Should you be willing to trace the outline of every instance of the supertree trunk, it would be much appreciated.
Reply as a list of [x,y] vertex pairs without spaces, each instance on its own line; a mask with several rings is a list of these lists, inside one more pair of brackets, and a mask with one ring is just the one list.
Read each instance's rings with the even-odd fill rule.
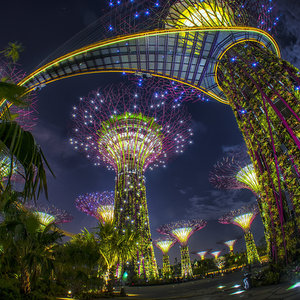
[[188,246],[182,246],[181,249],[181,276],[184,278],[192,277],[193,275],[190,259],[189,253]]
[[253,235],[250,230],[247,232],[245,232],[244,236],[246,245],[247,255],[248,264],[252,264],[256,262],[260,262],[260,259],[258,253],[253,236]]
[[300,186],[299,175],[300,159],[299,150],[300,146],[299,135],[299,113],[300,109],[299,92],[300,81],[299,71],[289,64],[258,44],[253,42],[238,44],[229,49],[220,61],[218,72],[218,80],[233,110],[239,127],[243,135],[260,184],[261,195],[258,200],[265,227],[271,243],[272,259],[276,261],[286,261],[292,260],[297,247],[296,241],[299,234],[300,216]]
[[164,254],[163,257],[163,263],[162,274],[163,278],[167,279],[170,278],[171,278],[171,273],[170,262],[168,254]]
[[121,172],[117,175],[115,193],[115,218],[116,224],[121,230],[126,227],[127,224],[133,226],[140,238],[137,247],[137,254],[134,259],[137,272],[139,276],[144,276],[145,279],[158,278],[158,271],[153,248],[151,237],[146,197],[145,179],[142,173],[140,173],[133,171],[128,171],[126,172]]

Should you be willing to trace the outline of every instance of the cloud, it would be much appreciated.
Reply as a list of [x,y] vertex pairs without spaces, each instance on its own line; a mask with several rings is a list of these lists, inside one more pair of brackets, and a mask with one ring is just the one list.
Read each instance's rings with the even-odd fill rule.
[[299,0],[280,0],[277,5],[280,18],[280,24],[278,30],[277,39],[281,47],[282,57],[292,63],[295,67],[300,68],[300,41],[299,37],[300,19],[300,9]]
[[208,129],[206,125],[203,123],[199,121],[192,120],[192,126],[194,134],[197,133],[198,135],[200,134],[204,134],[206,133]]
[[186,212],[189,217],[201,218],[208,220],[214,220],[218,219],[221,215],[230,210],[239,208],[250,202],[255,201],[255,197],[253,196],[249,197],[248,192],[235,190],[231,191],[226,191],[210,190],[205,192],[201,195],[194,195],[188,199],[189,203],[189,207]]

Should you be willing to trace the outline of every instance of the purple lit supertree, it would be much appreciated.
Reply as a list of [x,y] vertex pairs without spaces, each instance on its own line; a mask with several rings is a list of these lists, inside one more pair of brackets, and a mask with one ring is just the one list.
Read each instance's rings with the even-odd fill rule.
[[89,193],[82,195],[78,196],[75,201],[76,208],[81,211],[89,215],[94,217],[104,224],[105,223],[112,223],[114,216],[114,191],[106,191],[101,193],[98,192],[94,193]]
[[183,153],[187,144],[191,143],[192,130],[189,116],[184,109],[179,108],[180,104],[175,103],[168,90],[163,90],[155,84],[145,85],[142,89],[133,85],[120,84],[109,86],[103,89],[92,92],[86,97],[81,98],[78,105],[73,107],[74,131],[70,141],[74,148],[84,152],[88,158],[92,160],[96,166],[103,165],[115,171],[116,175],[115,196],[115,207],[114,211],[116,226],[121,229],[128,223],[132,224],[141,237],[141,241],[138,246],[136,260],[139,264],[137,272],[146,278],[157,277],[157,269],[151,237],[146,198],[145,179],[144,174],[147,169],[152,169],[161,165],[165,167],[168,159],[173,155]]
[[253,236],[250,230],[253,221],[259,212],[257,205],[248,205],[236,210],[232,210],[232,211],[222,216],[218,221],[222,224],[231,224],[239,226],[244,232],[244,236],[246,245],[248,263],[251,264],[257,261],[260,262],[260,260],[254,240]]
[[[36,98],[34,94],[30,92],[23,100],[27,103],[28,107],[18,107],[12,104],[9,109],[10,115],[13,119],[15,121],[25,130],[31,130],[35,125],[37,120],[36,113],[37,115],[36,108]],[[2,54],[0,52],[0,81],[4,82],[17,84],[19,82],[25,77],[25,73],[20,69],[19,65],[11,61]],[[4,110],[8,107],[3,106],[2,109],[0,103],[0,111]]]
[[190,259],[188,245],[188,241],[191,235],[195,232],[205,227],[207,223],[203,220],[197,219],[190,220],[184,220],[163,225],[158,228],[157,231],[162,234],[169,235],[173,237],[177,240],[181,247],[181,276],[184,278],[188,277],[192,277],[193,275]]
[[162,237],[158,239],[155,240],[154,243],[155,246],[160,249],[163,255],[163,263],[162,274],[164,278],[169,278],[171,277],[171,273],[170,262],[168,254],[169,251],[174,245],[177,241],[173,238],[169,236],[165,236],[167,237]]
[[53,224],[57,224],[68,223],[72,221],[73,217],[72,215],[65,210],[60,209],[52,205],[53,206],[48,206],[40,204],[36,204],[32,202],[27,202],[29,203],[24,204],[24,208],[34,213],[38,218],[40,222],[42,227],[49,226],[47,225]]

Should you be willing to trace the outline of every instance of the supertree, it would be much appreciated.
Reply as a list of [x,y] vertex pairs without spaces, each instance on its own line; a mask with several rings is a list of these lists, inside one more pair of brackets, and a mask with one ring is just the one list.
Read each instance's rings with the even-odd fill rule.
[[200,252],[195,252],[196,256],[197,254],[201,259],[202,260],[206,259],[205,258],[206,253],[207,255],[207,251],[198,251]]
[[70,140],[75,149],[81,150],[97,166],[102,164],[115,171],[116,175],[115,184],[115,199],[114,210],[116,226],[121,229],[125,227],[127,223],[131,223],[139,234],[141,239],[138,245],[136,260],[139,264],[137,272],[146,278],[157,277],[158,274],[151,237],[146,198],[145,178],[144,174],[147,169],[152,169],[161,165],[165,167],[169,157],[183,152],[187,144],[191,143],[192,131],[190,121],[190,117],[173,98],[169,96],[168,90],[163,90],[155,84],[144,85],[142,89],[134,85],[120,84],[107,87],[90,93],[87,97],[81,98],[79,105],[73,108],[74,132]]
[[251,225],[253,221],[259,212],[257,205],[249,205],[241,208],[237,210],[234,210],[222,216],[218,221],[222,224],[233,224],[239,226],[244,232],[244,236],[246,245],[247,255],[247,259],[249,264],[253,264],[255,262],[260,262],[260,260],[254,240],[252,232],[250,230]]
[[[253,164],[250,163],[250,159],[245,150],[244,147],[239,147],[239,149],[230,153],[215,164],[213,169],[210,173],[209,179],[212,184],[219,189],[249,189],[255,194],[264,226],[265,234],[265,238],[267,245],[267,253],[269,254],[276,244],[275,242],[276,238],[272,229],[272,224],[270,219],[268,216],[269,212],[268,199],[263,198],[261,194],[261,186],[256,175]],[[287,214],[288,212],[288,207],[284,207]]]
[[[273,260],[286,260],[293,259],[297,247],[289,232],[299,233],[300,221],[300,191],[299,176],[300,158],[299,154],[300,142],[298,137],[299,131],[299,97],[300,82],[299,71],[290,64],[280,58],[280,50],[272,35],[279,19],[275,14],[274,0],[187,0],[135,1],[109,1],[111,11],[97,22],[63,45],[60,50],[43,65],[20,83],[31,90],[62,78],[94,72],[122,72],[139,74],[144,77],[151,76],[161,77],[188,85],[198,90],[204,95],[231,106],[236,120],[245,140],[255,172],[261,186],[261,195],[267,202],[269,212],[266,217],[272,226],[274,244],[272,254]],[[284,206],[293,206],[293,213],[290,218],[285,218]],[[79,43],[81,49],[73,48]]]
[[174,239],[171,237],[162,237],[164,238],[160,238],[154,241],[155,246],[160,249],[163,255],[163,261],[162,276],[165,278],[171,278],[171,273],[170,262],[168,253],[171,248],[173,247],[176,242],[176,239]]
[[234,251],[233,249],[234,247],[235,242],[236,244],[237,239],[232,239],[234,240],[229,240],[223,243],[229,248],[229,250],[231,255],[233,255]]
[[184,220],[160,226],[157,230],[159,233],[172,236],[177,240],[181,247],[181,275],[183,278],[192,277],[193,275],[190,259],[188,245],[188,241],[191,235],[195,232],[205,227],[206,225],[206,221],[198,219],[194,219],[192,220]]
[[222,251],[221,250],[217,250],[209,253],[213,256],[214,256],[214,259],[217,260]]
[[57,224],[68,223],[72,221],[73,217],[65,210],[60,209],[52,205],[53,206],[48,206],[40,204],[36,204],[32,202],[27,202],[29,203],[24,204],[24,208],[34,213],[38,218],[41,224],[41,228],[47,226],[51,224]]
[[114,191],[106,191],[101,193],[98,192],[94,193],[89,193],[82,195],[78,196],[75,201],[76,208],[81,211],[89,215],[94,217],[104,224],[105,223],[112,223],[114,216]]

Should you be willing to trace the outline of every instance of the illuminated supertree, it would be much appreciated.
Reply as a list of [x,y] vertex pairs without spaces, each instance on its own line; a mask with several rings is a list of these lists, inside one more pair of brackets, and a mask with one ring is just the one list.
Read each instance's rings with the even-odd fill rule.
[[[31,90],[62,78],[98,72],[117,72],[134,73],[146,78],[153,76],[160,77],[188,85],[211,99],[230,105],[245,140],[256,175],[261,186],[261,197],[267,201],[268,213],[265,217],[272,228],[272,259],[277,260],[292,260],[296,251],[295,240],[291,235],[298,234],[300,226],[300,189],[299,178],[300,158],[299,153],[300,143],[299,139],[300,83],[299,71],[280,57],[280,50],[272,35],[279,19],[275,14],[274,0],[142,0],[108,1],[111,11],[67,42],[40,67],[20,83]],[[291,207],[293,211],[290,216],[285,216],[285,207]]]
[[89,215],[94,217],[103,223],[112,223],[114,216],[114,192],[112,191],[110,192],[106,191],[102,193],[97,192],[95,193],[89,193],[82,195],[78,196],[75,201],[76,208],[85,213]]
[[168,253],[171,248],[173,247],[176,242],[176,240],[170,237],[162,237],[164,238],[160,238],[154,241],[155,246],[160,249],[163,255],[163,261],[162,276],[165,278],[171,278],[171,273],[170,262]]
[[261,188],[253,166],[250,162],[249,157],[244,149],[241,146],[241,149],[234,151],[215,164],[213,171],[210,172],[209,180],[214,186],[220,189],[249,189],[255,194],[257,201],[260,210],[265,232],[265,238],[267,245],[267,253],[270,254],[271,248],[274,248],[276,244],[274,241],[276,238],[273,233],[271,220],[268,216],[269,212],[268,200],[261,197]]
[[33,212],[38,218],[40,222],[42,227],[49,226],[47,225],[53,224],[57,224],[68,223],[72,221],[73,217],[65,210],[59,209],[52,205],[53,206],[47,206],[39,204],[31,203],[25,203],[24,208]]
[[191,142],[192,129],[190,127],[190,116],[183,110],[178,108],[179,104],[174,101],[173,97],[169,97],[168,90],[163,90],[154,84],[146,85],[142,89],[132,85],[119,84],[110,86],[104,89],[92,92],[86,97],[81,99],[78,106],[73,107],[74,132],[70,141],[74,148],[84,152],[89,159],[97,166],[102,164],[116,173],[114,210],[116,226],[121,229],[125,227],[127,223],[131,223],[142,238],[138,245],[136,261],[139,262],[137,271],[139,275],[143,274],[145,278],[157,277],[158,273],[151,238],[146,197],[145,179],[144,174],[146,170],[161,165],[165,167],[167,159],[173,155],[183,153],[187,144]]
[[246,245],[247,255],[247,259],[249,264],[253,264],[255,262],[260,262],[260,260],[254,240],[252,232],[250,230],[251,225],[253,221],[259,212],[256,205],[252,205],[250,206],[246,206],[241,208],[237,210],[234,210],[226,214],[219,219],[220,224],[233,224],[239,226],[244,232],[244,236]]
[[206,253],[207,255],[207,251],[198,251],[200,252],[195,252],[195,254],[197,254],[201,259],[202,260],[206,259],[205,258]]
[[177,240],[181,247],[181,275],[183,278],[192,277],[193,275],[190,259],[189,251],[188,246],[188,241],[191,235],[195,232],[205,227],[206,225],[206,221],[197,219],[192,220],[184,220],[163,225],[156,230],[162,234],[174,236],[173,237]]
[[235,242],[236,244],[237,239],[232,239],[234,240],[229,240],[223,243],[227,246],[228,246],[231,256],[232,254],[233,256],[234,250],[233,251],[234,246]]
[[214,259],[217,260],[222,251],[221,250],[217,250],[209,253],[213,256],[214,256]]

